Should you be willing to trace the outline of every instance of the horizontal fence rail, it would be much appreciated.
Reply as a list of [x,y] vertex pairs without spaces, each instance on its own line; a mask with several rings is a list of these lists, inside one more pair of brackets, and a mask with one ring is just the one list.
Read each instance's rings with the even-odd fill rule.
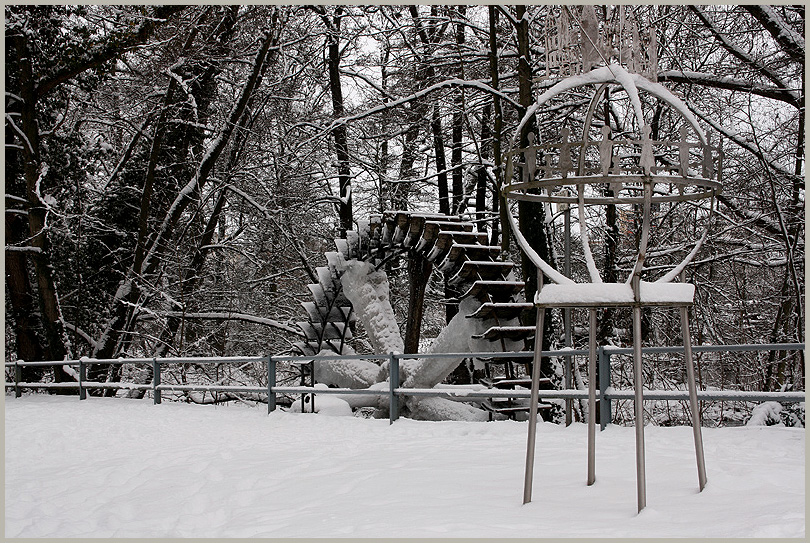
[[[15,382],[6,382],[5,389],[14,389],[17,397],[21,396],[22,389],[77,389],[81,400],[86,399],[87,389],[138,390],[152,391],[155,405],[162,402],[161,392],[193,391],[267,394],[268,413],[276,409],[276,396],[280,394],[389,396],[391,423],[398,418],[398,398],[410,396],[430,396],[461,400],[481,400],[491,398],[530,398],[531,391],[527,389],[512,390],[488,388],[482,385],[440,385],[435,388],[402,388],[399,382],[399,364],[400,360],[451,358],[489,360],[504,358],[533,360],[533,351],[499,352],[352,355],[220,357],[134,358],[99,359],[83,358],[79,360],[26,362],[20,361],[5,363],[5,368],[14,370]],[[390,376],[387,389],[324,388],[313,386],[277,386],[277,362],[288,362],[299,365],[312,364],[317,361],[359,360],[389,360]],[[239,386],[219,384],[161,384],[161,367],[182,364],[245,364],[260,363],[267,367],[267,386]],[[632,355],[633,349],[602,345],[597,350],[599,369],[597,399],[600,403],[600,417],[602,429],[612,419],[611,400],[634,399],[634,389],[616,389],[610,385],[611,355]],[[89,365],[120,365],[124,364],[152,365],[153,381],[147,384],[88,381],[85,376]],[[697,395],[700,401],[748,401],[755,402],[774,401],[792,403],[805,401],[805,391],[765,392],[729,390],[698,390]],[[51,367],[55,366],[78,367],[78,380],[74,382],[23,382],[22,367]],[[693,346],[693,352],[802,351],[806,348],[802,342],[781,344],[707,345]],[[589,391],[576,389],[538,391],[542,399],[586,400]],[[689,400],[688,392],[684,390],[645,390],[642,395],[645,400]],[[567,349],[543,351],[543,357],[561,357],[588,356],[588,349]],[[642,349],[643,354],[684,353],[684,346],[669,347],[651,347]]]

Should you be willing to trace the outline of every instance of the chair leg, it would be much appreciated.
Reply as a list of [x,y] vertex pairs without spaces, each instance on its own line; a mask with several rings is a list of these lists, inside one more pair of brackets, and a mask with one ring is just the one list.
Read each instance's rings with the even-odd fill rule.
[[523,505],[531,501],[535,450],[537,416],[537,412],[539,400],[539,378],[542,352],[544,308],[538,307],[537,313],[533,365],[532,368],[532,382],[529,417],[529,426],[527,444],[527,448],[524,483]]
[[700,418],[700,410],[697,395],[697,390],[695,376],[695,371],[692,353],[691,336],[689,322],[688,308],[683,306],[680,310],[681,314],[681,318],[682,332],[684,344],[684,360],[686,365],[690,407],[696,456],[700,492],[704,489],[707,481]]
[[592,485],[595,481],[595,441],[596,395],[596,328],[597,324],[596,313],[596,309],[590,309],[589,314],[589,362],[588,371],[589,387],[588,410],[588,451],[587,464],[588,468],[587,485]]
[[641,321],[641,308],[637,306],[633,308],[634,377],[634,383],[635,393],[634,397],[635,419],[637,490],[638,513],[646,506],[645,448],[644,443],[643,391],[642,354]]

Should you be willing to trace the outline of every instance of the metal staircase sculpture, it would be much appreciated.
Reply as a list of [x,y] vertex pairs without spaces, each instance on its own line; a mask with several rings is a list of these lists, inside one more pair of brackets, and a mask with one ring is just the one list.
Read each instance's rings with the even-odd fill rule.
[[[313,356],[326,349],[342,354],[344,345],[351,339],[356,317],[351,303],[342,292],[340,260],[362,260],[378,266],[391,259],[410,254],[424,257],[443,273],[449,285],[460,292],[458,299],[473,298],[480,304],[476,311],[467,316],[485,322],[485,332],[471,337],[500,343],[500,351],[509,351],[507,341],[531,340],[535,333],[535,327],[504,324],[535,305],[520,300],[523,296],[524,282],[513,278],[513,263],[502,258],[501,247],[489,245],[486,233],[478,231],[475,224],[461,217],[405,211],[388,211],[370,217],[370,221],[360,223],[357,231],[348,231],[346,239],[335,239],[337,251],[325,253],[328,265],[317,268],[318,282],[308,285],[314,301],[301,302],[309,319],[297,323],[307,338],[294,344],[295,349],[303,356]],[[516,365],[531,363],[527,358],[500,358],[484,360],[487,377],[481,381],[491,387],[502,388],[529,387],[528,367],[524,378],[519,378]],[[491,412],[499,412],[511,416],[517,412],[529,410],[527,403],[492,399],[482,405]],[[538,410],[550,409],[550,404],[538,404]],[[544,379],[541,386],[550,387],[551,379]],[[502,366],[496,373],[493,366]]]

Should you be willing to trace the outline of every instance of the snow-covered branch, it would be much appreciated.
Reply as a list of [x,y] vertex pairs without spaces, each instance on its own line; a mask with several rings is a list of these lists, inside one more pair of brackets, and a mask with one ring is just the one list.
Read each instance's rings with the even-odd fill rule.
[[690,103],[688,106],[693,113],[725,137],[737,145],[745,149],[753,154],[772,169],[789,179],[799,179],[803,180],[802,176],[797,176],[795,173],[776,163],[753,145],[745,141],[737,135],[735,131],[725,128],[716,121],[713,116],[707,114]]
[[75,325],[67,322],[63,322],[64,327],[69,330],[75,333],[84,339],[90,346],[94,348],[96,347],[96,343],[89,334]]
[[17,252],[37,254],[42,254],[42,250],[40,247],[30,246],[9,246],[5,246],[5,251],[10,252]]
[[788,103],[799,109],[803,108],[804,98],[794,91],[784,88],[772,87],[749,81],[720,76],[702,72],[670,70],[658,73],[658,81],[668,81],[693,84],[715,88],[745,92]]
[[159,317],[170,317],[201,320],[235,320],[263,325],[281,330],[303,337],[304,335],[302,331],[296,327],[288,325],[276,320],[243,313],[225,312],[193,312],[171,311],[150,311],[150,312],[140,316],[140,320],[149,320]]
[[781,88],[787,87],[780,76],[764,64],[751,57],[749,53],[745,51],[728,39],[727,35],[723,32],[710,20],[708,16],[699,6],[689,5],[689,9],[694,12],[701,21],[725,50],[748,66],[755,70]]
[[384,103],[354,115],[338,118],[325,128],[321,129],[319,133],[302,142],[302,146],[322,136],[330,133],[338,126],[359,120],[420,99],[432,93],[445,88],[460,87],[476,89],[499,97],[515,107],[520,107],[512,98],[502,92],[491,87],[482,80],[447,79],[404,97],[394,101]]
[[776,12],[771,6],[763,5],[742,5],[751,15],[757,19],[779,44],[784,52],[788,54],[794,61],[804,64],[806,52],[804,38],[790,27]]
[[217,160],[227,144],[234,129],[245,110],[249,99],[259,79],[265,59],[272,41],[269,32],[265,32],[264,40],[256,56],[252,70],[243,88],[239,99],[232,110],[226,123],[218,137],[214,139],[209,149],[203,158],[194,176],[180,191],[167,212],[156,238],[144,261],[143,269],[148,269],[149,263],[162,248],[170,232],[191,200],[192,195],[207,179]]

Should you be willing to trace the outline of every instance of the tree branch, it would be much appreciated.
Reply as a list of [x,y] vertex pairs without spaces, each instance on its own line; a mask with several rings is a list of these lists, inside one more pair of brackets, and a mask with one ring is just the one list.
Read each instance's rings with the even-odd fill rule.
[[721,32],[701,9],[699,6],[689,5],[689,9],[693,11],[720,44],[732,55],[774,83],[779,87],[785,89],[787,86],[778,75],[763,64],[754,59],[746,52],[742,50],[730,41],[723,32]]
[[166,215],[153,244],[144,260],[143,268],[148,269],[156,253],[160,252],[169,234],[190,202],[192,194],[204,184],[222,152],[227,144],[234,129],[244,112],[250,97],[258,81],[264,65],[265,59],[273,39],[269,31],[265,31],[264,41],[257,53],[251,73],[246,82],[238,101],[232,110],[220,134],[213,142],[210,148],[203,158],[194,176],[181,190],[175,199]]
[[758,20],[777,42],[781,46],[783,51],[795,61],[804,64],[805,60],[805,41],[799,34],[792,30],[789,26],[772,7],[764,5],[742,5],[742,7]]
[[172,5],[156,7],[153,16],[147,19],[133,32],[125,33],[116,38],[108,40],[104,46],[94,51],[90,52],[73,65],[63,67],[55,73],[42,78],[38,83],[35,89],[36,99],[40,99],[56,87],[85,71],[98,66],[116,57],[128,49],[145,43],[162,21],[186,8],[188,6]]
[[243,313],[221,312],[193,312],[171,311],[151,311],[140,316],[138,320],[149,320],[159,316],[202,320],[235,320],[259,324],[288,332],[300,337],[304,337],[303,332],[298,328],[283,323],[276,320]]
[[659,81],[669,81],[679,83],[686,83],[729,90],[745,92],[784,102],[800,109],[804,106],[804,97],[792,91],[783,88],[771,87],[752,82],[700,72],[669,70],[658,74]]
[[687,104],[688,108],[701,119],[725,137],[734,143],[750,152],[771,169],[791,180],[801,180],[803,183],[803,177],[798,175],[773,161],[762,153],[754,146],[744,141],[738,136],[718,123],[713,117],[703,112],[691,104]]

